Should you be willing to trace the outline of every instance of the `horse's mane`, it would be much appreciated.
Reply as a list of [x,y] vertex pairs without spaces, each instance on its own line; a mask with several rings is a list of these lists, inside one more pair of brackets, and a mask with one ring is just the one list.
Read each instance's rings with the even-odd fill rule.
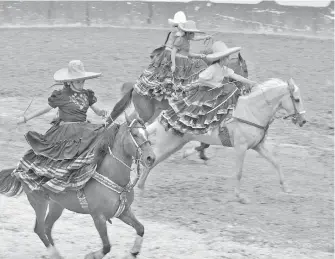
[[268,90],[276,88],[282,86],[286,86],[287,84],[286,82],[280,79],[276,78],[271,78],[263,82],[252,88],[251,92],[246,95],[246,97],[251,98],[259,96],[264,94],[263,92]]
[[112,148],[113,145],[117,134],[119,132],[120,126],[119,124],[114,124],[105,130],[100,136],[96,145],[94,149],[94,159],[93,163],[97,165],[98,169],[103,160],[108,152],[108,147]]
[[261,83],[262,84],[258,84],[255,88],[255,89],[260,88],[279,87],[277,86],[283,85],[281,86],[287,85],[286,82],[278,78],[271,78],[267,80],[266,81]]

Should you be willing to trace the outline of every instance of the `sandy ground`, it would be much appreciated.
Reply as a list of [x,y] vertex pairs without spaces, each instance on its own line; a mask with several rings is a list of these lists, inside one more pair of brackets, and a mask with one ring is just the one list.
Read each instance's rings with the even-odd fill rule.
[[[269,130],[269,143],[280,162],[293,193],[288,195],[281,192],[275,170],[264,160],[251,150],[247,153],[241,191],[251,199],[252,203],[247,205],[232,202],[233,194],[234,153],[230,148],[210,147],[208,153],[211,159],[206,166],[195,155],[183,160],[178,152],[154,169],[148,179],[146,192],[143,198],[137,198],[133,206],[134,211],[147,230],[140,258],[182,259],[187,258],[265,258],[291,259],[306,258],[326,259],[334,256],[333,236],[334,182],[333,145],[334,65],[334,42],[330,40],[307,39],[277,36],[227,34],[220,37],[230,46],[243,46],[242,56],[247,60],[250,78],[260,81],[273,77],[287,79],[292,76],[300,86],[309,122],[304,128],[298,128],[288,122],[276,121]],[[29,29],[1,30],[0,69],[1,73],[0,104],[0,120],[1,168],[14,167],[27,148],[23,135],[28,130],[46,131],[53,112],[19,127],[14,126],[16,117],[22,114],[34,96],[33,102],[28,112],[42,107],[52,90],[47,87],[52,84],[53,72],[66,65],[70,59],[81,59],[88,70],[104,72],[102,79],[88,81],[87,86],[95,91],[102,107],[111,109],[120,96],[120,86],[122,82],[135,79],[149,62],[149,52],[163,41],[166,32],[145,30],[129,30],[106,28],[85,28]],[[45,258],[46,252],[42,243],[33,232],[35,214],[24,195],[18,198],[0,197],[0,259],[23,259]],[[68,259],[82,258],[87,253],[100,248],[100,240],[90,217],[66,211],[56,224],[53,232],[59,251]],[[105,258],[121,258],[131,247],[135,237],[134,230],[115,219],[109,229],[110,238],[113,245],[112,252]],[[91,112],[88,117],[94,122],[100,122]],[[195,51],[203,47],[200,43],[195,43]]]

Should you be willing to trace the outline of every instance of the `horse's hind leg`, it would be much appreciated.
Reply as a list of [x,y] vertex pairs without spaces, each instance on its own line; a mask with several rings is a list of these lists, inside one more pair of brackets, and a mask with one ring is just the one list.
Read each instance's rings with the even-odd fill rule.
[[235,191],[235,195],[240,203],[246,204],[250,202],[249,199],[241,195],[240,191],[240,187],[243,169],[243,165],[247,149],[247,145],[246,144],[243,144],[239,145],[235,145],[236,157],[236,180]]
[[48,201],[46,198],[42,197],[43,193],[35,193],[28,190],[24,192],[26,192],[28,200],[33,208],[34,208],[36,216],[34,231],[39,237],[44,244],[48,250],[49,254],[52,259],[57,259],[61,258],[58,254],[54,252],[54,249],[49,240],[46,234],[45,225],[45,218],[48,205]]
[[206,156],[205,151],[210,145],[205,143],[200,143],[200,146],[194,146],[189,148],[184,151],[182,157],[185,158],[191,155],[192,155],[197,152],[199,153],[199,158],[203,160],[205,162],[210,159]]
[[195,150],[199,152],[199,155],[200,159],[204,160],[205,161],[209,160],[209,158],[207,157],[205,153],[205,149],[209,148],[210,145],[205,143],[201,143],[201,145],[200,146],[195,148]]
[[137,236],[134,243],[133,247],[130,252],[130,255],[125,257],[126,258],[136,258],[137,256],[140,252],[142,245],[144,233],[144,227],[137,219],[134,215],[130,207],[129,209],[123,212],[119,217],[120,220],[127,224],[131,226],[136,230]]
[[280,182],[281,187],[284,192],[288,193],[292,192],[287,185],[284,178],[284,175],[281,169],[279,164],[275,159],[268,149],[265,147],[265,143],[263,141],[262,143],[255,147],[254,150],[256,151],[263,157],[272,164],[275,168],[278,174]]
[[50,242],[52,246],[49,250],[50,254],[52,254],[53,258],[62,258],[59,253],[55,247],[53,239],[51,233],[54,223],[58,220],[62,213],[64,209],[62,206],[55,202],[51,201],[49,203],[49,208],[47,216],[45,222],[45,231],[49,241]]
[[50,243],[45,233],[45,218],[48,205],[48,201],[47,200],[43,198],[38,196],[36,193],[32,194],[33,193],[28,193],[27,196],[28,200],[35,211],[36,217],[34,231],[39,237],[46,247],[50,247]]
[[98,230],[100,237],[102,240],[103,245],[103,249],[95,252],[92,252],[85,256],[85,259],[102,259],[106,254],[110,252],[111,248],[111,247],[108,236],[106,222],[107,221],[105,217],[103,215],[99,214],[91,214],[92,217],[97,230]]

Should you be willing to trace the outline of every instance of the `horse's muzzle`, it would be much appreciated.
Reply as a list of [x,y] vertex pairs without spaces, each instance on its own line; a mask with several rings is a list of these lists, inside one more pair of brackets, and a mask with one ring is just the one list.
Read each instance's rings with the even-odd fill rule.
[[155,159],[155,155],[148,155],[144,158],[144,162],[147,167],[151,167],[154,163],[156,158]]
[[307,121],[305,118],[303,114],[299,114],[297,117],[293,117],[292,120],[293,123],[296,124],[297,124],[301,127],[303,127],[304,123],[305,125]]
[[306,125],[307,120],[305,119],[304,119],[299,122],[299,126],[302,127],[305,123]]

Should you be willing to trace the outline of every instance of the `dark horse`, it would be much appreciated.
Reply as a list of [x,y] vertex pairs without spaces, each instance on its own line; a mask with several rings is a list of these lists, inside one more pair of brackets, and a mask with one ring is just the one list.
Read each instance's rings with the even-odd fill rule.
[[[132,101],[137,112],[142,120],[149,123],[153,122],[163,110],[166,110],[170,107],[168,102],[166,99],[159,101],[154,98],[150,98],[149,96],[144,96],[137,93],[133,88],[134,84],[133,82],[127,82],[122,85],[121,91],[124,95],[121,99],[115,106],[111,114],[111,118],[114,120],[120,115],[120,111],[122,111],[129,106]],[[237,57],[231,59],[229,65],[230,68],[234,70],[234,72],[244,77],[248,77],[248,72],[246,62],[239,53]],[[205,155],[204,150],[210,146],[207,144],[201,143],[201,145],[195,149],[200,152],[199,153],[201,159],[205,160],[209,159]],[[240,82],[236,82],[237,84]]]
[[[110,221],[111,217],[117,217],[125,223],[131,226],[136,230],[137,236],[128,258],[134,258],[139,254],[141,247],[144,234],[144,227],[136,218],[131,209],[131,205],[134,199],[134,192],[133,188],[137,181],[139,176],[139,162],[151,167],[155,160],[155,156],[152,149],[151,144],[148,140],[148,134],[144,126],[144,122],[137,118],[131,117],[126,117],[126,123],[120,125],[116,124],[109,127],[105,130],[95,149],[95,162],[97,165],[97,171],[87,183],[83,189],[86,197],[87,205],[86,210],[82,205],[77,196],[77,192],[70,190],[56,194],[44,189],[41,191],[31,191],[26,184],[15,177],[11,174],[14,169],[7,169],[0,172],[0,193],[10,196],[20,195],[24,190],[31,205],[35,209],[36,219],[34,231],[37,234],[48,250],[52,259],[58,259],[62,258],[55,247],[51,232],[54,224],[62,214],[64,208],[78,213],[91,215],[102,240],[103,248],[97,252],[92,252],[85,256],[86,259],[102,259],[106,254],[110,252],[111,246],[108,238],[106,221]],[[130,175],[132,162],[132,158],[136,158],[138,174],[134,182],[131,182]],[[46,216],[47,208],[49,209]]]

